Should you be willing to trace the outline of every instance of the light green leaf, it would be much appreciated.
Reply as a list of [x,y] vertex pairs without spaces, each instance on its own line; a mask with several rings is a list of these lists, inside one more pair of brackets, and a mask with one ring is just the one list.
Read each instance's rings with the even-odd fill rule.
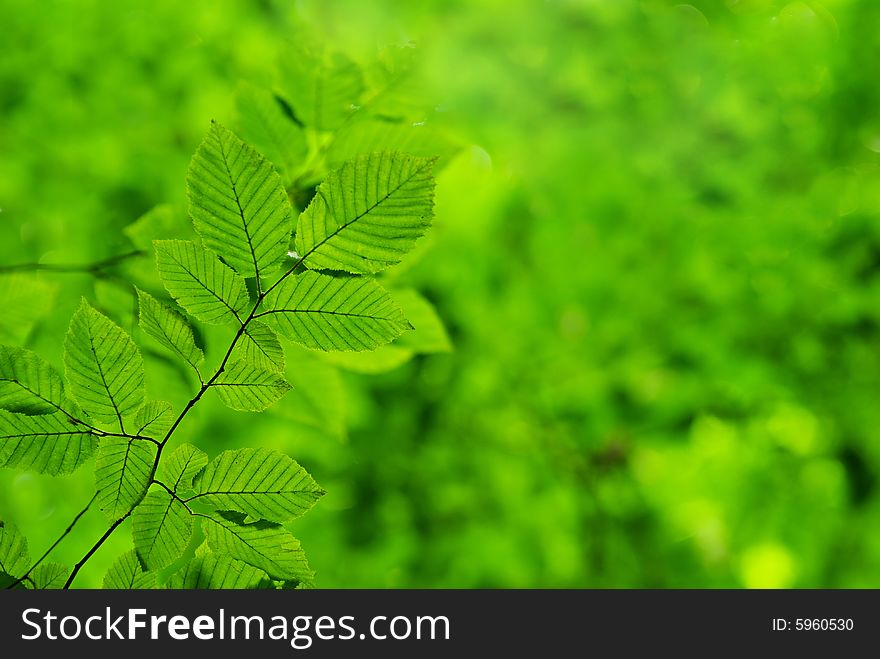
[[375,59],[367,65],[364,72],[367,88],[363,102],[365,109],[375,116],[387,117],[414,122],[422,122],[438,104],[440,100],[429,86],[425,84],[426,77],[420,73],[416,48],[411,45],[391,45],[380,50]]
[[163,489],[155,489],[149,493],[135,510],[133,516],[132,534],[135,547],[147,567],[151,569],[162,569],[177,560],[184,552],[192,535],[192,517],[185,506]]
[[235,348],[234,358],[241,359],[261,369],[279,372],[283,371],[285,366],[285,358],[283,349],[277,335],[270,327],[258,321],[251,321]]
[[211,462],[194,482],[196,494],[193,498],[217,510],[235,510],[256,518],[282,523],[295,519],[311,508],[324,492],[302,466],[283,453],[265,448],[247,448],[224,451]]
[[381,346],[375,350],[355,353],[349,352],[329,352],[321,354],[320,358],[326,362],[350,372],[374,375],[391,371],[410,361],[415,354],[412,349],[400,346],[395,344]]
[[198,556],[193,559],[184,567],[169,578],[166,587],[173,589],[260,589],[271,588],[271,582],[265,572],[239,560],[207,552],[202,556]]
[[136,248],[148,252],[153,249],[153,240],[160,237],[167,238],[189,238],[192,234],[191,224],[186,220],[182,211],[169,204],[162,204],[156,206],[141,216],[134,222],[125,227],[123,231]]
[[178,303],[193,316],[206,323],[221,324],[236,320],[248,305],[249,300],[244,280],[219,260],[217,256],[191,241],[154,241],[158,268],[165,287]]
[[453,348],[445,327],[442,321],[431,303],[416,291],[412,289],[395,289],[391,293],[402,309],[407,319],[413,327],[413,331],[404,334],[398,343],[401,347],[407,347],[418,353],[436,353],[451,352]]
[[73,317],[66,337],[64,358],[66,378],[72,395],[82,408],[93,417],[104,422],[118,421],[121,428],[123,416],[136,412],[144,402],[145,394],[143,360],[136,346],[126,332],[93,308],[84,299]]
[[33,416],[21,415],[0,410],[0,467],[13,467],[48,474],[53,476],[71,473],[93,455],[98,445],[98,437],[83,425],[77,424],[64,414]]
[[360,155],[382,150],[397,151],[426,158],[437,157],[437,162],[434,168],[435,173],[444,167],[460,149],[460,146],[428,124],[403,121],[391,121],[379,118],[359,118],[355,121],[351,121],[339,130],[327,151],[327,162],[333,167],[338,167],[343,163]]
[[326,131],[336,129],[356,110],[363,88],[362,75],[357,65],[341,54],[327,52],[315,43],[309,43],[303,38],[298,38],[280,60],[281,87],[282,95],[292,106],[297,118],[308,127],[318,131]]
[[14,582],[26,572],[30,563],[27,541],[14,525],[0,521],[0,588],[5,588]]
[[64,585],[70,569],[60,563],[49,562],[38,565],[24,582],[25,587],[29,589],[36,590],[61,589]]
[[121,555],[112,565],[104,577],[103,584],[104,589],[128,590],[156,588],[157,584],[157,576],[155,572],[144,570],[136,551],[132,550]]
[[241,84],[236,93],[236,102],[239,118],[240,133],[243,139],[252,144],[274,164],[286,187],[292,183],[296,174],[303,166],[307,153],[307,145],[305,135],[301,127],[286,115],[278,99],[272,92],[247,84]]
[[55,369],[34,352],[21,348],[0,345],[0,408],[13,412],[28,414],[47,414],[60,411],[64,398],[62,379]]
[[165,401],[148,401],[137,413],[134,420],[135,424],[135,434],[139,436],[144,436],[153,438],[161,441],[171,427],[175,418],[171,404]]
[[137,289],[139,304],[139,321],[141,329],[158,341],[162,345],[177,354],[197,370],[204,357],[202,350],[196,345],[192,329],[186,318],[176,311],[166,306],[144,291]]
[[[338,369],[320,359],[317,353],[297,345],[289,345],[288,350],[290,359],[285,374],[293,386],[292,390],[285,398],[284,404],[276,407],[272,413],[294,422],[312,437],[344,440],[347,433],[346,422],[345,388]],[[373,354],[369,352],[359,353],[319,353],[323,356],[336,355],[355,356]]]
[[26,342],[37,323],[41,321],[55,309],[58,284],[34,273],[16,272],[16,273],[0,275],[0,308],[3,312],[0,316],[0,342],[8,342],[14,344],[22,344]]
[[283,336],[313,349],[352,351],[371,350],[394,339],[410,327],[401,310],[382,287],[374,279],[361,277],[336,277],[311,271],[289,276],[266,296],[263,311],[255,316],[262,318]]
[[296,252],[304,258],[304,264],[311,269],[341,270],[361,274],[376,273],[400,261],[429,227],[433,214],[434,179],[432,173],[434,159],[417,157],[396,152],[378,152],[357,157],[330,174],[319,187],[315,196],[298,220],[295,244]]
[[240,411],[261,411],[266,409],[282,397],[291,388],[288,382],[278,373],[261,369],[244,361],[236,361],[230,363],[212,385],[217,390],[222,402],[232,409]]
[[174,491],[191,489],[193,479],[208,463],[208,456],[198,448],[190,444],[183,444],[162,461],[161,467],[164,482]]
[[213,122],[207,135],[192,159],[187,176],[187,188],[191,214],[196,231],[200,234],[206,247],[216,252],[228,264],[244,276],[257,276],[279,266],[287,251],[293,229],[292,210],[280,178],[270,162],[227,129]]
[[119,437],[103,437],[96,455],[95,478],[99,507],[110,520],[115,520],[129,511],[141,498],[149,485],[157,450],[157,445],[147,440],[136,440]]
[[300,581],[310,581],[314,577],[298,540],[282,526],[263,520],[244,524],[245,515],[227,512],[203,518],[205,532],[209,545],[214,552],[227,555],[245,562],[264,571],[271,577],[278,579],[296,579]]

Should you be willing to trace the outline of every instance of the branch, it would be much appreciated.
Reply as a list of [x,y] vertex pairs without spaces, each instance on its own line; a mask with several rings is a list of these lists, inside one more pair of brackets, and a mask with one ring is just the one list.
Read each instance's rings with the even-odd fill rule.
[[[155,479],[163,449],[180,424],[216,380],[223,372],[238,342],[246,331],[249,324],[257,316],[257,311],[265,298],[272,290],[296,270],[299,265],[327,239],[325,238],[302,256],[270,287],[258,295],[256,301],[247,318],[240,325],[225,355],[213,376],[203,384],[182,410],[159,444],[158,450],[151,470],[150,481],[155,482],[168,489],[165,485]],[[76,565],[64,585],[64,589],[68,589],[81,568],[143,500],[145,492],[126,514],[115,521]]]
[[91,557],[123,522],[131,515],[133,508],[124,515],[115,521],[102,536],[75,566],[65,583],[63,589],[68,590],[80,570]]
[[94,274],[132,258],[145,256],[146,252],[141,249],[117,255],[95,262],[87,264],[61,264],[41,263],[37,262],[0,266],[0,273],[7,273],[23,271],[45,271],[59,273],[81,273]]
[[71,533],[74,527],[82,516],[89,510],[97,497],[97,491],[88,503],[74,518],[65,530],[37,561],[19,578],[6,588],[11,589],[27,579],[32,572],[39,566],[60,543],[65,537]]

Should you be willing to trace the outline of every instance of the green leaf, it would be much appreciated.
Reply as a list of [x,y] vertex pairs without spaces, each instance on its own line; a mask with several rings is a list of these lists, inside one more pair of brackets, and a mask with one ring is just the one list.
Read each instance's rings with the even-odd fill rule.
[[255,316],[263,318],[283,336],[313,349],[352,351],[370,350],[391,341],[410,327],[401,310],[382,287],[374,279],[359,277],[335,277],[320,273],[309,271],[287,277],[265,297],[264,310]]
[[258,412],[266,409],[282,397],[291,388],[283,376],[273,371],[263,370],[244,361],[235,361],[230,363],[212,385],[217,390],[222,402],[232,409],[240,411],[251,411]]
[[330,174],[319,187],[315,196],[299,218],[296,231],[295,248],[308,268],[339,270],[360,274],[376,273],[400,261],[429,227],[433,214],[434,179],[432,173],[433,158],[422,158],[396,152],[378,152],[357,157]]
[[241,84],[236,93],[236,103],[239,119],[240,133],[243,139],[252,144],[274,164],[285,185],[291,184],[304,163],[307,155],[307,145],[305,135],[301,127],[286,115],[278,98],[272,92],[247,84]]
[[247,448],[224,451],[209,464],[194,483],[196,494],[193,498],[217,510],[233,510],[245,513],[251,517],[282,523],[295,519],[311,508],[324,492],[304,468],[285,454],[265,448]]
[[193,157],[187,174],[187,186],[190,210],[194,225],[206,247],[216,252],[228,264],[244,276],[259,278],[261,274],[279,266],[287,251],[293,229],[292,210],[280,178],[270,162],[227,129],[213,122],[207,135]]
[[144,402],[145,394],[143,360],[136,346],[126,332],[93,308],[84,299],[73,317],[66,337],[64,358],[66,377],[72,395],[84,410],[93,417],[104,422],[118,421],[121,428],[123,416],[136,412]]
[[271,588],[271,582],[265,572],[239,560],[208,552],[203,556],[197,556],[181,569],[170,577],[166,585],[170,589],[260,589]]
[[375,350],[355,353],[349,352],[332,352],[324,353],[319,357],[326,362],[350,372],[373,375],[391,371],[410,361],[415,354],[411,348],[401,346],[394,344],[381,346]]
[[162,569],[177,560],[184,552],[192,535],[192,517],[184,504],[163,489],[157,489],[149,493],[135,510],[133,516],[132,533],[135,547],[148,568],[153,569]]
[[[319,358],[317,353],[296,345],[289,345],[290,364],[284,373],[293,386],[292,391],[287,395],[283,404],[274,409],[273,413],[297,424],[303,433],[307,433],[310,438],[344,440],[347,434],[346,423],[346,409],[344,384],[338,369]],[[338,355],[354,356],[373,354],[369,352],[359,353],[328,353],[320,352],[321,356]]]
[[192,241],[154,241],[157,257],[157,263],[160,275],[166,288],[179,304],[193,316],[206,323],[221,324],[236,320],[249,304],[249,300],[244,280],[229,267],[222,263],[215,255]]
[[296,579],[300,581],[310,581],[315,576],[309,567],[299,541],[282,526],[263,520],[244,524],[245,515],[227,512],[203,518],[204,528],[209,545],[217,554],[225,554],[265,571],[270,577],[278,579]]
[[70,568],[58,563],[48,562],[50,563],[43,563],[36,567],[24,582],[26,588],[36,590],[61,589],[64,585]]
[[146,252],[153,250],[153,240],[159,237],[188,239],[192,234],[191,224],[183,217],[183,212],[170,204],[162,204],[156,206],[141,216],[134,222],[124,227],[123,231],[135,247]]
[[198,448],[190,444],[183,444],[162,461],[161,468],[164,482],[174,491],[191,489],[193,479],[208,463],[208,456]]
[[121,555],[112,565],[104,577],[103,584],[104,589],[130,590],[135,589],[149,589],[157,587],[157,576],[155,572],[144,570],[136,551],[132,550]]
[[165,347],[174,352],[197,370],[204,357],[202,350],[196,345],[192,329],[186,318],[176,311],[164,305],[144,291],[137,289],[139,304],[139,321],[141,329]]
[[298,37],[281,59],[279,69],[281,76],[281,90],[286,100],[290,102],[297,118],[308,127],[320,131],[332,130],[340,126],[355,111],[363,89],[362,75],[356,64],[341,54],[327,52],[318,45]]
[[270,327],[258,321],[251,321],[238,343],[235,349],[234,357],[245,361],[263,370],[278,372],[284,371],[285,366],[285,358],[283,349],[277,335]]
[[83,425],[77,424],[64,414],[33,416],[21,415],[0,410],[0,467],[13,467],[48,474],[53,476],[71,473],[93,455],[98,445],[98,437]]
[[38,414],[47,414],[60,411],[64,398],[62,379],[55,369],[36,354],[26,349],[0,345],[0,408],[13,412],[33,415]]
[[460,146],[427,124],[402,121],[393,121],[377,118],[358,118],[358,120],[350,122],[340,129],[327,151],[327,162],[334,168],[359,155],[384,150],[397,151],[421,157],[437,157],[437,162],[434,168],[435,173],[444,167],[460,149]]
[[0,276],[0,308],[3,312],[0,316],[0,342],[8,342],[14,344],[22,344],[26,342],[37,324],[56,309],[56,300],[58,289],[57,283],[50,281],[38,274],[20,272]]
[[411,45],[391,45],[380,50],[375,60],[369,63],[365,69],[365,78],[367,86],[363,104],[368,111],[375,116],[386,117],[409,123],[422,122],[441,101],[425,83],[426,77],[421,74],[416,49]]
[[403,311],[407,319],[413,327],[413,331],[405,333],[398,343],[401,347],[407,347],[419,353],[436,353],[451,352],[453,347],[443,323],[432,304],[416,291],[412,289],[397,289],[392,291],[392,295]]
[[30,562],[27,541],[14,525],[0,521],[0,588],[5,588],[27,572]]
[[141,498],[149,486],[157,450],[157,445],[147,440],[137,440],[119,437],[105,437],[101,440],[96,459],[95,474],[99,508],[106,514],[109,519],[115,520],[129,511]]
[[171,404],[165,401],[148,401],[138,412],[134,419],[136,435],[150,437],[161,441],[170,429],[175,418]]

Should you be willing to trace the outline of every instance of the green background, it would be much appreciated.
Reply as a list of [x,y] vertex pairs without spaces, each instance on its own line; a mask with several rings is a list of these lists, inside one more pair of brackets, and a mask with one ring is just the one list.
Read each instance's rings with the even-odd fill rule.
[[[0,263],[88,263],[132,248],[121,230],[157,203],[185,204],[186,164],[212,119],[235,125],[235,90],[241,82],[270,85],[278,57],[306,26],[328,45],[364,62],[382,45],[415,41],[419,46],[421,92],[435,104],[431,122],[456,136],[464,147],[438,176],[435,230],[397,276],[434,302],[456,347],[452,353],[421,356],[384,373],[368,375],[314,365],[300,369],[297,390],[267,414],[237,414],[208,399],[189,416],[178,436],[214,455],[223,448],[262,445],[280,448],[300,461],[329,493],[291,529],[301,540],[322,587],[880,587],[880,442],[880,84],[880,4],[874,0],[662,2],[655,0],[360,2],[1,1],[0,6]],[[125,288],[84,274],[0,273],[0,341],[29,346],[60,366],[63,334],[82,294],[111,310],[125,307]],[[66,478],[0,472],[0,518],[18,524],[38,557],[93,493],[93,477],[88,466]],[[148,358],[148,392],[180,405],[193,390],[168,363]],[[101,512],[91,511],[54,557],[72,565],[107,527]],[[127,524],[95,556],[76,583],[96,587],[114,557],[131,547]],[[206,334],[209,359],[222,353],[223,330]]]

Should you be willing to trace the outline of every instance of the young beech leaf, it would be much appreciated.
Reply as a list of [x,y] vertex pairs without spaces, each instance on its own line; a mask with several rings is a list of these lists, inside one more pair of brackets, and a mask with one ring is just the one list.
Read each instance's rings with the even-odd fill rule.
[[246,523],[244,514],[225,512],[202,518],[203,526],[209,545],[215,553],[228,555],[264,571],[271,577],[277,579],[296,579],[300,581],[310,581],[314,577],[298,540],[282,526],[264,520]]
[[26,588],[36,590],[60,589],[64,586],[69,570],[66,566],[58,563],[50,562],[39,564],[23,582]]
[[245,361],[261,369],[277,372],[283,371],[285,367],[285,358],[283,349],[277,335],[270,327],[258,321],[251,321],[239,341],[234,353],[234,357]]
[[258,412],[266,409],[277,401],[291,388],[283,376],[273,371],[264,370],[244,361],[235,361],[230,363],[212,385],[217,391],[222,402],[232,409],[240,411],[251,411]]
[[181,557],[192,535],[192,517],[185,505],[163,489],[155,489],[148,493],[135,510],[133,515],[132,534],[135,548],[147,567],[153,570],[163,569]]
[[0,408],[13,412],[33,415],[48,414],[60,411],[64,401],[63,382],[57,371],[34,352],[21,348],[0,345]]
[[205,245],[242,275],[259,278],[262,273],[278,267],[286,254],[293,228],[292,209],[281,179],[270,162],[223,126],[214,122],[192,159],[187,176],[187,187],[190,211],[196,231],[200,234]]
[[147,440],[137,440],[119,437],[103,437],[96,456],[95,478],[99,507],[111,520],[115,520],[130,510],[143,496],[149,485],[157,450],[156,444]]
[[320,354],[320,358],[324,361],[347,371],[371,375],[383,373],[391,371],[410,361],[415,354],[412,349],[396,343],[382,346],[374,350],[354,353],[350,352],[330,352]]
[[123,232],[137,249],[149,253],[153,248],[153,241],[155,237],[190,239],[193,235],[192,226],[185,218],[185,212],[173,205],[167,204],[160,204],[149,210],[132,223],[123,228]]
[[161,441],[173,424],[174,418],[173,410],[171,404],[165,401],[149,401],[138,411],[134,419],[136,435],[150,437]]
[[401,347],[407,347],[420,354],[450,352],[453,348],[445,327],[432,304],[414,289],[398,289],[390,292],[403,310],[408,320],[413,325],[413,331],[405,333],[398,343]]
[[204,357],[202,350],[196,345],[192,329],[185,317],[176,311],[166,306],[144,291],[137,289],[139,304],[139,323],[142,330],[155,339],[162,345],[177,354],[193,367],[197,369]]
[[206,552],[203,556],[197,556],[169,578],[166,587],[173,589],[267,589],[272,588],[272,584],[265,572],[242,561],[210,552]]
[[26,572],[30,562],[27,541],[14,525],[0,521],[0,588],[7,587]]
[[336,277],[311,271],[289,276],[265,297],[263,312],[256,314],[277,330],[282,336],[314,349],[352,351],[370,350],[389,342],[411,327],[400,309],[385,290],[374,279],[361,277]]
[[63,413],[50,415],[30,416],[12,413],[0,410],[0,467],[11,467],[54,475],[70,474],[94,454],[98,444],[98,436],[82,425],[76,423]]
[[302,128],[286,115],[279,101],[272,92],[247,84],[243,84],[236,90],[236,103],[239,119],[240,134],[245,140],[250,142],[276,166],[285,186],[292,184],[295,174],[304,163],[307,155],[307,146],[305,134]]
[[423,157],[439,156],[434,171],[438,171],[461,149],[460,145],[451,140],[428,124],[409,121],[392,121],[376,118],[360,118],[347,124],[335,134],[334,139],[327,151],[327,160],[331,167],[335,168],[358,155],[383,150],[397,151]]
[[143,360],[136,346],[126,332],[102,314],[93,309],[84,298],[71,321],[64,345],[65,372],[71,393],[82,408],[94,418],[104,422],[118,421],[121,428],[123,416],[136,412],[144,402],[145,394]]
[[182,490],[188,490],[192,488],[193,479],[208,463],[208,456],[198,448],[190,444],[183,444],[162,461],[160,467],[164,482],[176,492]]
[[377,152],[369,155],[359,156],[347,162],[327,177],[297,223],[295,248],[308,268],[342,270],[358,274],[376,273],[400,261],[429,227],[433,213],[434,179],[432,174],[433,158],[422,158],[396,152]]
[[25,343],[36,325],[54,310],[59,286],[57,282],[53,282],[41,276],[41,273],[23,272],[14,272],[10,274],[0,274],[0,309],[4,310],[0,316],[0,341],[18,344]]
[[273,409],[273,413],[298,425],[300,429],[310,437],[344,440],[346,436],[346,400],[345,387],[341,374],[338,369],[320,359],[318,355],[355,355],[371,353],[317,353],[297,345],[289,345],[290,363],[285,372],[286,378],[291,382],[293,389],[286,397],[284,403]]
[[217,510],[236,510],[256,518],[282,523],[295,519],[311,508],[324,492],[302,466],[286,455],[266,448],[247,448],[225,451],[215,458],[196,479],[194,485],[196,494],[193,498]]
[[325,131],[337,128],[355,111],[363,91],[362,75],[357,65],[343,55],[326,51],[317,44],[298,37],[280,60],[281,90],[286,100],[290,102],[298,120],[317,131]]
[[165,286],[174,299],[194,317],[206,323],[221,324],[236,320],[248,305],[249,300],[244,280],[229,267],[220,261],[217,256],[191,241],[172,240],[168,241],[154,241],[159,272]]
[[132,550],[123,554],[113,563],[103,579],[103,588],[123,590],[136,589],[149,589],[157,587],[157,576],[155,572],[144,570],[136,551]]

